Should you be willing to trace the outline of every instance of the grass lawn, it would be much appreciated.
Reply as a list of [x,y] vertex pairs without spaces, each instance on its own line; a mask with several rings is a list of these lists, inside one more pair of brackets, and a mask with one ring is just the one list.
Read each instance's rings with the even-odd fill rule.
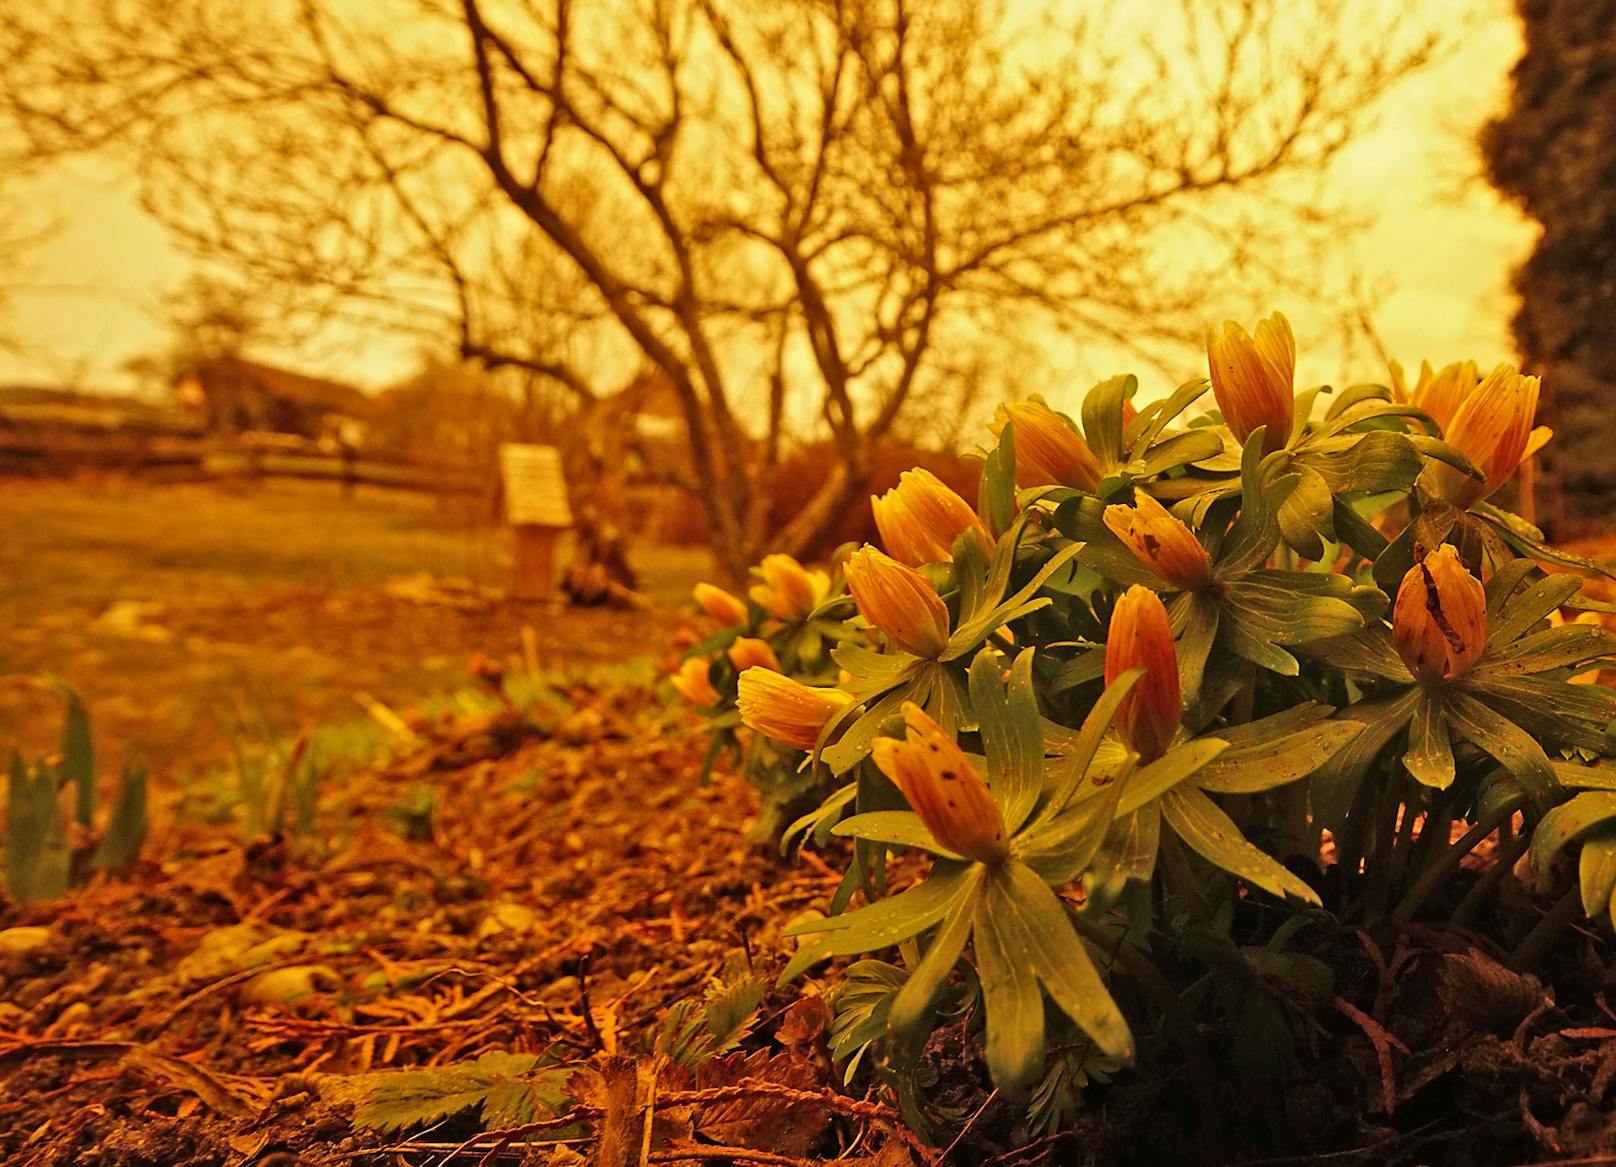
[[[411,600],[387,585],[420,574],[498,587],[509,572],[508,533],[482,516],[455,515],[421,496],[370,489],[344,500],[328,485],[267,484],[239,492],[204,486],[5,481],[0,493],[0,674],[51,672],[78,684],[89,701],[104,754],[114,765],[126,749],[150,761],[158,773],[216,765],[244,725],[290,734],[310,722],[354,717],[356,692],[403,704],[454,682],[475,651],[502,657],[518,650],[522,626],[534,627],[546,665],[564,666],[653,653],[666,641],[667,613],[590,612],[484,600],[461,607]],[[702,550],[644,546],[635,553],[645,592],[658,606],[677,607],[710,564]],[[0,750],[46,751],[54,739],[55,709],[38,693],[0,686]]]

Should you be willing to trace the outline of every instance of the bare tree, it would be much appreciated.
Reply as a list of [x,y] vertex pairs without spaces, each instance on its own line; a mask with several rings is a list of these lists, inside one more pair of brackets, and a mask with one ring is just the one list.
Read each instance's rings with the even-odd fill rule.
[[[1014,22],[991,0],[388,0],[363,10],[325,0],[299,0],[286,20],[221,0],[60,0],[52,12],[21,12],[0,34],[5,96],[41,154],[112,147],[129,152],[154,211],[202,253],[290,291],[302,313],[333,306],[425,331],[456,327],[464,354],[547,377],[589,402],[650,365],[677,394],[688,430],[694,477],[723,567],[738,574],[764,546],[801,549],[865,490],[874,446],[920,400],[951,400],[956,376],[1021,329],[1036,327],[1141,347],[1190,333],[1197,306],[1253,269],[1274,222],[1306,221],[1307,205],[1288,176],[1315,174],[1348,139],[1368,107],[1432,48],[1399,26],[1366,27],[1361,8],[1336,0],[1185,0],[1181,10],[1090,0],[1076,19]],[[766,531],[767,481],[793,437],[829,433],[841,455],[835,472],[783,532]]]

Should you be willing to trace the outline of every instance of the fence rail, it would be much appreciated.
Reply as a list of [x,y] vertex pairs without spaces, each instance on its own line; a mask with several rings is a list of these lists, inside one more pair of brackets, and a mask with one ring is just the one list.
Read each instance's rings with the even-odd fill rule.
[[488,477],[464,470],[284,439],[281,435],[243,435],[236,439],[157,433],[89,433],[60,430],[42,433],[0,425],[0,477],[63,477],[86,473],[119,473],[170,481],[238,480],[275,478],[331,481],[346,493],[361,485],[439,494],[480,494],[490,489]]

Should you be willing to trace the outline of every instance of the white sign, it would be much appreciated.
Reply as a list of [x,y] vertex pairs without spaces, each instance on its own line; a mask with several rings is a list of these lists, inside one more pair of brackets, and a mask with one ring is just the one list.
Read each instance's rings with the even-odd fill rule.
[[571,527],[572,521],[559,450],[554,447],[506,443],[499,448],[507,521],[514,525],[535,525],[551,527]]

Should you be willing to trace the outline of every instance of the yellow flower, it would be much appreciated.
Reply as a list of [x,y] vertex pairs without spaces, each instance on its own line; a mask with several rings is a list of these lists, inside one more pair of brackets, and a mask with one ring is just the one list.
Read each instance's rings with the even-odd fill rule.
[[1399,588],[1392,616],[1392,637],[1400,657],[1421,682],[1428,684],[1461,676],[1469,670],[1484,652],[1486,639],[1486,600],[1482,583],[1464,567],[1452,545],[1443,545],[1407,571]]
[[720,696],[710,681],[709,670],[710,662],[703,658],[690,658],[670,677],[670,683],[679,695],[694,706],[709,708],[719,704]]
[[693,596],[696,602],[709,616],[720,624],[727,627],[746,624],[749,609],[744,601],[726,590],[706,582],[700,582],[693,588]]
[[1106,526],[1126,545],[1146,568],[1179,589],[1193,591],[1210,583],[1211,561],[1205,549],[1192,531],[1157,500],[1140,489],[1135,489],[1135,506],[1116,504],[1107,507],[1102,516]]
[[727,650],[727,655],[739,674],[752,667],[764,668],[776,672],[782,672],[780,663],[773,649],[765,640],[749,637],[742,637],[733,642]]
[[782,744],[804,750],[813,750],[826,723],[852,700],[850,695],[837,689],[813,688],[771,670],[754,667],[743,671],[739,676],[737,702],[742,721],[750,728]]
[[1009,855],[1004,819],[982,778],[954,740],[913,702],[905,702],[901,709],[908,729],[904,741],[884,737],[875,742],[872,755],[877,767],[893,781],[939,844],[961,856],[986,863],[998,863]]
[[1428,362],[1422,362],[1420,377],[1409,397],[1410,403],[1428,413],[1444,433],[1448,430],[1459,407],[1476,388],[1480,380],[1479,371],[1474,361],[1453,362],[1439,371],[1433,372]]
[[946,606],[923,575],[914,568],[901,563],[869,545],[852,553],[843,567],[849,590],[863,617],[899,647],[920,657],[935,659],[946,649],[949,637],[949,619]]
[[772,554],[765,557],[755,570],[762,575],[765,583],[752,586],[748,593],[752,600],[770,614],[785,622],[799,622],[807,618],[824,599],[829,590],[829,578],[824,572],[807,570],[793,557],[783,554]]
[[1000,434],[1007,423],[1013,426],[1015,450],[1015,478],[1017,486],[1024,489],[1055,485],[1093,492],[1103,476],[1103,470],[1096,456],[1069,420],[1040,401],[1029,400],[1000,406],[992,426],[995,435]]
[[1106,647],[1104,676],[1107,686],[1131,668],[1142,667],[1147,671],[1122,701],[1115,723],[1120,739],[1147,764],[1164,754],[1178,732],[1181,716],[1181,693],[1175,644],[1167,613],[1157,593],[1141,585],[1134,585],[1118,599],[1111,617]]
[[1547,427],[1533,427],[1540,387],[1538,377],[1523,375],[1506,362],[1493,370],[1460,404],[1444,432],[1445,440],[1472,460],[1486,477],[1482,483],[1443,463],[1430,462],[1422,478],[1429,495],[1456,506],[1465,508],[1492,495],[1505,483],[1523,461],[1537,452],[1553,434]]
[[871,498],[874,520],[887,552],[899,561],[914,566],[951,560],[953,543],[966,531],[974,531],[984,552],[991,548],[991,538],[985,525],[968,502],[929,471],[918,467],[901,473],[898,484],[883,495]]
[[1209,332],[1207,346],[1213,391],[1226,424],[1242,444],[1257,428],[1266,426],[1263,451],[1272,452],[1283,447],[1290,437],[1294,416],[1294,387],[1295,343],[1288,321],[1277,311],[1257,324],[1254,338],[1234,321],[1225,321],[1221,331]]

